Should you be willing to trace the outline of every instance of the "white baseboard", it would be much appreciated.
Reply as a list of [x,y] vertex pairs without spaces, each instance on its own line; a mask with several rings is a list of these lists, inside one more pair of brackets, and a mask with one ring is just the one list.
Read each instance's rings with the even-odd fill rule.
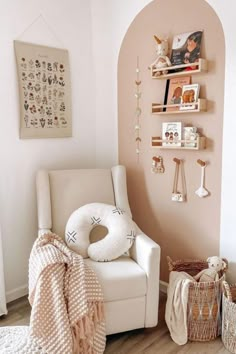
[[28,285],[24,285],[12,290],[6,292],[6,302],[8,303],[15,300],[28,294]]
[[164,281],[160,280],[160,291],[166,294],[167,294],[167,291],[168,283]]

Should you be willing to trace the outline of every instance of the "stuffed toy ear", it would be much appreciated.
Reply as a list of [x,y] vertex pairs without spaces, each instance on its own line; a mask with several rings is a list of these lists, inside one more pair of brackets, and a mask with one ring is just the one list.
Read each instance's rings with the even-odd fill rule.
[[211,257],[208,257],[207,260],[207,262],[210,262]]
[[161,44],[161,40],[155,35],[154,36],[155,41],[156,39],[157,44]]

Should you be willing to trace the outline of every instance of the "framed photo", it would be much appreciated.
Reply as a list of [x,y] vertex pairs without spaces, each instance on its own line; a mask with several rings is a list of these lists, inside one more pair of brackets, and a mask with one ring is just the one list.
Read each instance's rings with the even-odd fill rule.
[[162,137],[163,143],[162,141],[162,146],[181,146],[182,132],[182,123],[180,122],[164,122],[166,123],[162,123]]
[[[186,77],[173,78],[169,80],[168,79],[169,83],[167,84],[165,96],[165,103],[163,104],[169,105],[173,105],[177,104],[177,105],[181,104],[182,90],[184,85],[188,85],[191,81],[191,77],[190,76],[186,76]],[[166,111],[174,111],[179,110],[180,106],[175,106],[177,107],[172,106],[174,107],[166,107]]]
[[68,51],[64,49],[55,48],[18,41],[14,42],[17,66],[20,106],[20,138],[57,138],[72,137],[71,105],[71,89],[69,63]]
[[[201,44],[203,31],[201,30],[200,30],[192,32],[188,32],[176,35],[173,38],[172,47],[172,51],[170,60],[173,66],[178,65],[192,63],[197,62],[199,58],[201,53],[200,48],[201,50]],[[185,70],[190,70],[196,68],[191,66],[185,69]],[[184,69],[180,69],[180,70],[184,70]]]
[[192,110],[196,108],[196,104],[198,100],[199,94],[200,85],[198,84],[193,84],[189,85],[184,85],[182,91],[181,103],[180,110]]

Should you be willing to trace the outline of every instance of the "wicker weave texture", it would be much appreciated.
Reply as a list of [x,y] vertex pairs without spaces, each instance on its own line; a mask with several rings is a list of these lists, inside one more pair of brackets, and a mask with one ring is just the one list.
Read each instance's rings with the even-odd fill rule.
[[[222,290],[222,282],[224,279],[224,272],[222,272],[221,277],[218,281],[210,282],[194,282],[190,284],[189,288],[187,312],[188,322],[188,339],[192,341],[209,341],[214,339],[221,334],[221,314],[220,310],[221,306]],[[169,271],[183,271],[193,276],[202,270],[208,268],[208,262],[201,260],[182,260],[172,261],[170,257],[167,257]]]
[[222,340],[226,349],[235,354],[236,352],[236,284],[232,285],[229,286],[225,281],[224,284],[223,305],[222,309],[223,313],[222,324]]

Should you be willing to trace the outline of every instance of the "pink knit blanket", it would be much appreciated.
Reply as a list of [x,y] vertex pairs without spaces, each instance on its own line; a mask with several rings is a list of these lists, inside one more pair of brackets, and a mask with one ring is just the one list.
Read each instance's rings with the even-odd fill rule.
[[85,264],[83,258],[69,249],[61,238],[54,234],[46,234],[39,237],[35,242],[32,249],[29,262],[29,299],[32,309],[30,324],[30,341],[47,354],[75,354],[79,353],[88,354],[102,354],[105,349],[106,338],[105,333],[105,327],[103,307],[103,296],[101,287],[94,272]]

